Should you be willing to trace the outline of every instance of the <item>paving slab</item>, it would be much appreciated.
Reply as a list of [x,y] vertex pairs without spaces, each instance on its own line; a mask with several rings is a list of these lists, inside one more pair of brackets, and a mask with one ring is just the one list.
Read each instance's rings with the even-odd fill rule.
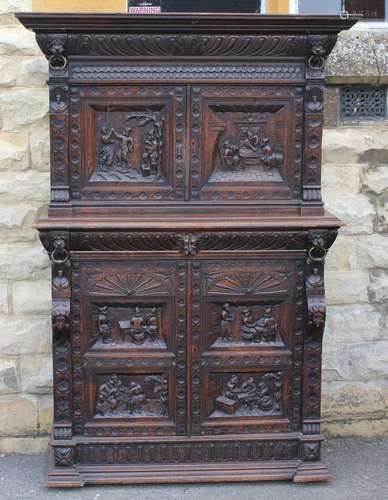
[[340,439],[327,441],[324,446],[324,458],[336,480],[330,483],[301,485],[285,482],[273,482],[189,485],[131,486],[87,486],[81,489],[47,489],[43,486],[45,463],[46,459],[45,455],[0,455],[0,500],[35,500],[39,499],[84,500],[244,500],[293,500],[388,500],[388,437],[379,439]]

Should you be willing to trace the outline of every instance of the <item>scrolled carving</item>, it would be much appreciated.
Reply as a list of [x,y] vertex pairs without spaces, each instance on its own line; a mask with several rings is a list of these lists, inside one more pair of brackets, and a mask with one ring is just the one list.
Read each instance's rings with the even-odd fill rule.
[[245,57],[297,55],[303,55],[305,46],[305,37],[301,36],[283,35],[272,36],[262,35],[208,34],[204,35],[198,34],[170,35],[172,34],[160,34],[91,34],[69,35],[69,42],[71,49],[71,53],[77,55],[87,55],[144,57],[151,56],[170,57],[175,56],[218,57],[234,57],[238,58]]

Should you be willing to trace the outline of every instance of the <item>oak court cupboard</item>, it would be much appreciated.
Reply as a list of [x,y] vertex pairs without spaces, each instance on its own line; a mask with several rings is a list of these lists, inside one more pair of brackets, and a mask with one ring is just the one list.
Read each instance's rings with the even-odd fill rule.
[[41,240],[52,261],[54,397],[54,421],[47,486],[75,487],[90,483],[153,483],[238,481],[288,479],[297,482],[325,481],[331,477],[321,458],[320,405],[322,339],[325,322],[324,265],[326,253],[335,240],[340,222],[324,210],[321,194],[321,160],[325,61],[335,43],[338,32],[354,24],[339,17],[269,16],[238,14],[162,14],[156,15],[22,14],[16,16],[26,27],[35,31],[38,43],[49,62],[51,156],[51,199],[48,218],[38,223]]

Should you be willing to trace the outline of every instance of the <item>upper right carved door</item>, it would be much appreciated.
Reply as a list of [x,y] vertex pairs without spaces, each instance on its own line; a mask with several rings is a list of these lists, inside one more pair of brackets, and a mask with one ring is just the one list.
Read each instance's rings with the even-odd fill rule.
[[191,92],[191,199],[209,202],[256,202],[272,200],[289,203],[301,198],[301,185],[303,146],[303,88],[295,86],[193,86]]

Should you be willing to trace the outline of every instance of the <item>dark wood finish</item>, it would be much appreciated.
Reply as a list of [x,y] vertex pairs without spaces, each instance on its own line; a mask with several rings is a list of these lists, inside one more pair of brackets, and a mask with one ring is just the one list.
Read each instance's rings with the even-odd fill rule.
[[320,179],[323,112],[324,63],[340,30],[350,27],[353,22],[327,17],[168,14],[155,16],[18,14],[19,21],[37,33],[37,41],[50,62],[51,196],[49,218],[38,223],[42,243],[52,259],[54,394],[54,425],[47,485],[73,487],[91,483],[142,483],[289,479],[299,482],[328,480],[330,476],[320,457],[320,424],[321,348],[325,320],[324,263],[326,252],[334,242],[340,222],[323,210]]

